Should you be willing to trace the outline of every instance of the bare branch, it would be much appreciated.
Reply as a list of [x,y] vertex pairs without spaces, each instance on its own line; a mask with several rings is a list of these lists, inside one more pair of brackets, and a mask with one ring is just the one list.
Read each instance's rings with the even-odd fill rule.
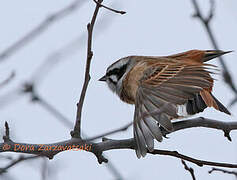
[[113,12],[121,14],[125,14],[126,12],[125,11],[121,11],[113,9],[102,4],[95,0],[92,0],[98,5],[99,5],[104,8]]
[[86,1],[75,0],[69,5],[50,15],[37,26],[21,38],[0,53],[0,62],[4,61],[7,58],[14,54],[14,53],[22,48],[28,43],[34,39],[46,30],[54,23],[60,20],[76,11],[82,4],[86,2]]
[[[202,127],[216,129],[221,130],[224,132],[224,136],[227,137],[228,140],[231,141],[230,132],[232,130],[237,130],[237,122],[224,122],[215,120],[202,117],[199,117],[197,118],[186,120],[175,122],[173,124],[174,130],[173,132],[190,128],[198,127]],[[170,133],[163,129],[161,129],[164,136],[168,134]]]
[[214,173],[212,172],[217,171],[222,172],[227,174],[231,174],[235,176],[237,179],[237,172],[235,171],[230,171],[222,169],[217,168],[213,168],[209,171],[208,172],[209,174]]
[[77,105],[77,113],[75,126],[73,131],[71,131],[71,136],[75,138],[80,138],[81,136],[81,115],[85,97],[87,89],[90,79],[90,70],[91,60],[93,55],[92,48],[92,37],[93,29],[97,16],[100,6],[100,5],[103,1],[104,0],[98,0],[98,2],[99,4],[96,4],[96,7],[92,18],[90,23],[87,25],[88,35],[87,54],[86,64],[85,77],[83,86],[78,104]]
[[[107,139],[103,142],[97,143],[90,141],[83,140],[79,138],[73,138],[68,140],[50,144],[35,144],[17,143],[12,141],[5,143],[0,143],[0,152],[7,152],[5,151],[18,152],[31,154],[35,154],[47,157],[51,159],[57,154],[63,151],[75,149],[79,150],[78,149],[86,151],[91,152],[96,156],[99,163],[108,162],[108,159],[101,154],[105,151],[116,149],[135,149],[136,145],[134,139],[117,140]],[[196,127],[207,127],[211,128],[220,129],[225,132],[229,132],[237,129],[237,122],[233,123],[225,123],[218,121],[207,119],[201,118],[197,118],[193,125],[192,126],[192,122],[196,119],[190,121],[190,123],[186,121],[181,121],[174,124],[174,131],[176,131],[187,128]],[[188,161],[200,166],[208,165],[209,166],[227,167],[232,168],[237,168],[237,164],[221,163],[202,160],[197,159],[181,154],[176,151],[160,150],[156,149],[152,152],[147,152],[154,155],[166,155],[174,157]]]
[[183,160],[181,160],[181,161],[184,166],[185,170],[187,170],[191,175],[193,180],[196,180],[193,168],[187,166],[186,162]]
[[[4,152],[8,151],[13,152],[18,152],[30,154],[34,154],[47,157],[51,160],[57,154],[63,151],[70,150],[82,150],[86,151],[91,152],[96,156],[99,163],[108,162],[108,160],[101,154],[105,151],[116,149],[135,149],[135,143],[134,139],[118,140],[109,140],[98,143],[95,143],[83,141],[78,138],[72,138],[72,139],[65,141],[55,143],[51,144],[31,144],[11,142],[7,143],[0,143],[0,152]],[[181,154],[176,151],[160,150],[156,149],[152,152],[147,152],[154,155],[163,155],[170,156],[185,160],[193,163],[199,166],[205,166],[203,165],[223,167],[237,168],[237,164],[221,163],[217,162],[207,161],[197,159]]]
[[152,152],[147,152],[154,155],[166,155],[182,159],[193,163],[201,167],[205,165],[208,166],[215,166],[222,167],[237,168],[237,164],[222,163],[209,161],[201,160],[197,159],[181,154],[176,151],[159,150],[156,149]]

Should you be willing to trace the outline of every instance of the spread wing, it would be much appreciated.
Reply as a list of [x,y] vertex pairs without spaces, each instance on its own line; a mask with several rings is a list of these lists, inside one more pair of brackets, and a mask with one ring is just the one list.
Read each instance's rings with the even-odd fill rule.
[[172,131],[173,127],[171,121],[173,119],[187,115],[187,113],[192,114],[203,111],[208,106],[212,106],[218,109],[218,104],[214,101],[210,92],[211,92],[213,84],[213,80],[210,75],[214,67],[212,65],[204,64],[191,64],[179,63],[181,64],[173,63],[168,64],[155,63],[144,72],[144,76],[140,79],[140,84],[137,91],[136,98],[134,118],[134,136],[136,140],[137,148],[136,152],[138,157],[145,156],[148,148],[149,151],[152,151],[154,147],[154,139],[162,142],[162,134],[159,127],[163,127],[166,131]]

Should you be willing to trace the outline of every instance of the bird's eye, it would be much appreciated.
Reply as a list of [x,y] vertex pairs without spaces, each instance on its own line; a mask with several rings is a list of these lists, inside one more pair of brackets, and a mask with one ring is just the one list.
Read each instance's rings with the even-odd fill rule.
[[125,64],[119,68],[116,68],[112,69],[106,73],[106,77],[107,75],[108,77],[112,75],[116,75],[117,76],[117,80],[119,80],[124,74],[126,72],[127,64]]

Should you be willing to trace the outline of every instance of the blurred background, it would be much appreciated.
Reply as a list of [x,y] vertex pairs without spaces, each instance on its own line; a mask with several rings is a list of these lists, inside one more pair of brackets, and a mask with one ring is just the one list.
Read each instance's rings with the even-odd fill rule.
[[[95,6],[93,0],[80,0],[76,1],[54,0],[49,1],[45,0],[37,1],[24,0],[18,1],[9,0],[0,2],[0,83],[11,75],[15,76],[6,84],[0,86],[0,136],[4,136],[4,121],[9,122],[11,139],[17,142],[34,143],[51,143],[68,139],[76,116],[76,108],[83,82],[86,56],[87,38],[86,25],[91,19]],[[134,107],[120,101],[118,97],[107,88],[106,84],[98,81],[109,65],[119,58],[130,55],[141,55],[158,56],[172,54],[192,49],[214,49],[212,44],[205,28],[199,19],[193,17],[195,10],[192,0],[174,1],[162,1],[152,0],[148,2],[131,0],[130,1],[122,0],[118,1],[104,0],[104,4],[115,9],[127,11],[125,15],[116,14],[103,8],[100,9],[94,29],[92,49],[94,53],[91,69],[91,79],[88,89],[83,110],[82,125],[83,133],[90,137],[122,126],[133,120]],[[147,155],[144,159],[137,160],[134,150],[113,150],[104,153],[109,159],[109,165],[100,165],[93,154],[83,151],[68,151],[60,153],[51,160],[39,158],[23,161],[10,168],[4,173],[0,173],[0,179],[11,179],[24,180],[30,177],[36,180],[41,179],[147,179],[177,179],[188,180],[192,177],[184,168],[179,159],[166,156]],[[228,141],[223,135],[222,131],[203,128],[193,128],[170,134],[162,143],[156,143],[156,148],[161,149],[174,150],[195,158],[212,161],[233,163],[237,163],[237,135],[235,131],[231,132],[232,142]],[[233,83],[237,86],[236,36],[237,28],[237,1],[232,0],[228,1],[215,0],[213,4],[206,0],[196,0],[204,17],[208,17],[212,6],[213,16],[209,24],[220,49],[236,51],[224,56],[224,61],[233,80]],[[214,88],[214,94],[224,105],[228,106],[236,96],[233,91],[223,80],[223,75],[218,75]],[[194,164],[186,163],[193,168],[197,179],[234,179],[234,176],[218,172],[208,173],[211,167],[199,167]],[[210,108],[203,113],[196,115],[227,122],[237,121],[236,116],[237,102],[228,108],[233,113],[231,117]],[[18,159],[21,154],[13,153],[0,153],[0,168],[5,167],[13,161]],[[26,83],[33,83],[35,90],[40,97],[40,101],[32,101],[32,94],[23,92]],[[109,136],[109,138],[120,139],[133,137],[132,127],[126,131]],[[221,68],[218,58],[210,62]],[[17,47],[8,48],[26,36]],[[69,8],[72,4],[74,8]]]

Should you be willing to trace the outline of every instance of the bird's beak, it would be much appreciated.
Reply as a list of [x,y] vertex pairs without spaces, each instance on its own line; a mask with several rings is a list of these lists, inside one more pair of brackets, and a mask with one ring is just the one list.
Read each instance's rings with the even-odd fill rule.
[[107,78],[105,74],[104,76],[99,79],[99,81],[106,81]]

